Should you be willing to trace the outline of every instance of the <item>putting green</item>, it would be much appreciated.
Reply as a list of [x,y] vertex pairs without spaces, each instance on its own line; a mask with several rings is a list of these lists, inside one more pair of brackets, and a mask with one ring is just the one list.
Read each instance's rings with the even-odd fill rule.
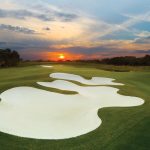
[[79,150],[77,149],[86,150],[100,150],[127,150],[125,149],[134,150],[148,150],[150,146],[149,140],[150,138],[150,128],[149,130],[150,122],[150,116],[149,118],[150,110],[149,98],[150,88],[149,89],[150,82],[149,78],[150,76],[150,72],[112,72],[100,70],[93,67],[93,68],[83,65],[80,67],[64,65],[54,65],[54,68],[43,68],[39,66],[31,66],[18,68],[2,69],[0,71],[0,93],[10,88],[18,86],[31,86],[42,89],[68,94],[75,94],[70,92],[65,91],[57,90],[53,88],[48,88],[42,87],[36,84],[37,81],[51,81],[53,80],[48,78],[49,73],[62,72],[77,74],[83,76],[88,79],[94,76],[99,76],[113,78],[118,79],[115,81],[125,84],[125,86],[113,86],[120,89],[121,94],[139,97],[145,100],[145,102],[142,106],[127,108],[105,108],[99,111],[99,114],[103,121],[102,125],[94,131],[76,138],[71,139],[54,141],[55,140],[35,140],[22,138],[9,135],[2,133],[0,135],[0,149],[3,150],[29,150],[27,149],[42,150],[56,149],[65,150]]

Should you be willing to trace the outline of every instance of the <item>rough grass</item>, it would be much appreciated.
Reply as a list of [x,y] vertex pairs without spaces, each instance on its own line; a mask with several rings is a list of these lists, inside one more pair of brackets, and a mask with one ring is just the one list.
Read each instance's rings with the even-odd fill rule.
[[[129,69],[128,72],[117,72],[112,70],[117,66],[105,66],[94,64],[88,64],[84,63],[80,64],[54,64],[54,68],[43,68],[39,66],[35,63],[33,67],[32,64],[28,65],[24,64],[20,67],[5,69],[0,69],[0,93],[10,88],[18,86],[30,86],[40,88],[42,89],[43,87],[36,84],[37,81],[53,81],[48,77],[50,73],[57,72],[65,72],[77,74],[84,76],[86,78],[90,78],[94,76],[98,76],[115,78],[117,81],[125,84],[125,86],[115,86],[120,89],[119,93],[126,95],[130,95],[140,97],[145,100],[145,104],[141,106],[136,107],[124,108],[116,107],[118,108],[104,108],[99,110],[99,115],[102,119],[103,123],[98,129],[85,135],[79,136],[79,137],[66,140],[39,140],[22,138],[10,135],[4,133],[0,133],[0,150],[128,150],[149,150],[150,146],[150,93],[150,69],[147,67],[141,67],[140,69],[137,67],[124,67]],[[73,94],[73,92],[64,91],[48,88],[44,88],[45,90],[49,90],[67,94]],[[125,68],[119,66],[116,70],[120,71]],[[112,71],[103,71],[108,69]]]

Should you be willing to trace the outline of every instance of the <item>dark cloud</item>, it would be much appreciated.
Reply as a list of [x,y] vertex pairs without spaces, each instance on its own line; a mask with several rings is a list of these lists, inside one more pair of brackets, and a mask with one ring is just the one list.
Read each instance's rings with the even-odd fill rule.
[[7,30],[21,33],[28,34],[34,34],[37,33],[33,30],[23,27],[15,26],[3,24],[0,24],[0,30]]
[[32,8],[44,13],[45,14],[47,15],[45,16],[49,15],[55,20],[56,19],[60,19],[61,21],[68,22],[72,21],[78,18],[79,16],[76,14],[68,12],[64,12],[60,10],[59,11],[55,9],[53,9],[45,5],[41,5],[40,4],[32,6]]
[[79,17],[75,14],[63,13],[55,13],[58,18],[62,18],[60,19],[65,22],[69,22],[78,18]]
[[26,10],[8,10],[0,9],[0,16],[1,18],[10,17],[20,19],[24,19],[28,16],[32,16],[34,14]]
[[25,49],[25,46],[27,49],[27,44],[25,43],[9,42],[0,42],[0,48],[5,48],[3,49],[8,48],[9,48],[17,50],[21,50]]
[[6,42],[0,42],[0,46],[6,45]]
[[[36,52],[37,51],[49,50],[50,49],[49,47],[54,44],[56,44],[56,42],[55,41],[45,40],[40,39],[33,37],[29,37],[26,39],[21,39],[21,38],[16,40],[15,38],[13,42],[12,42],[5,40],[7,41],[0,41],[0,48],[9,48],[14,49],[20,51],[22,51],[31,50],[31,49]],[[10,37],[11,39],[11,36]]]
[[8,10],[0,9],[0,17],[3,18],[9,17],[12,18],[22,19],[26,19],[28,17],[34,17],[44,21],[50,21],[54,20],[52,16],[47,16],[44,14],[40,14],[36,13],[26,10]]
[[144,44],[150,44],[150,35],[149,37],[145,37],[141,38],[135,40],[135,43]]
[[106,47],[108,46],[104,46],[90,47],[84,47],[80,46],[82,47],[78,46],[76,47],[71,47],[67,49],[65,47],[64,51],[67,50],[73,53],[77,53],[88,54],[88,55],[97,53],[102,52],[106,52],[107,51],[108,52],[112,51],[110,52],[115,52],[118,50],[111,48]]
[[135,53],[144,54],[150,54],[150,50],[136,50]]
[[27,17],[33,17],[39,19],[43,21],[53,21],[58,19],[62,21],[67,22],[71,21],[79,17],[75,14],[67,13],[59,12],[52,10],[50,12],[46,12],[42,13],[34,12],[27,10],[21,10],[23,9],[17,10],[10,10],[0,9],[0,18],[5,18],[7,17],[21,19],[27,19]]
[[42,29],[45,29],[43,30],[49,31],[52,29],[48,27],[46,27]]

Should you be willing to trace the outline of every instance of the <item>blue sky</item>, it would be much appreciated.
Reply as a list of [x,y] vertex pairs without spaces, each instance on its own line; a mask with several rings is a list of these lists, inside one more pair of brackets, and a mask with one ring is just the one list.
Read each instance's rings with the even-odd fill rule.
[[53,59],[57,53],[64,53],[69,56],[79,59],[88,59],[108,57],[130,55],[141,56],[149,53],[150,45],[150,0],[108,0],[110,1],[102,0],[35,0],[11,0],[0,0],[0,48],[11,48],[18,51],[24,59]]

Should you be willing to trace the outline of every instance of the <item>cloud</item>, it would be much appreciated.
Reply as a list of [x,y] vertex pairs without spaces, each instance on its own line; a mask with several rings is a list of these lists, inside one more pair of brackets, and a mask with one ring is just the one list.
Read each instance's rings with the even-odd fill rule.
[[33,30],[23,27],[15,26],[3,24],[0,24],[0,30],[7,30],[21,33],[28,34],[34,34],[37,33]]
[[50,5],[49,3],[45,3],[43,2],[38,4],[34,4],[31,6],[29,3],[28,6],[32,7],[30,8],[31,10],[33,9],[38,11],[36,12],[43,12],[43,14],[47,15],[45,16],[51,15],[52,18],[54,18],[54,20],[58,20],[57,19],[64,22],[70,22],[75,20],[79,18],[80,16],[76,14],[78,13],[73,12],[73,10],[66,11],[68,10],[66,9],[62,9],[59,7],[53,6],[55,5]]
[[0,46],[6,45],[6,42],[0,42]]
[[123,15],[129,18],[130,18],[130,22],[133,22],[131,23],[136,22],[142,21],[149,22],[150,22],[150,11],[146,11],[148,12],[142,14],[136,15],[129,14],[125,14]]
[[62,18],[60,19],[65,22],[69,22],[74,20],[78,18],[79,16],[75,14],[64,13],[58,12],[56,13],[55,13],[58,18]]
[[134,43],[145,44],[150,44],[150,35],[149,37],[137,38]]
[[143,54],[150,54],[150,50],[139,50],[135,51],[136,53]]
[[150,37],[150,32],[148,31],[142,31],[140,32],[139,32],[136,34],[137,36],[142,38],[145,37]]
[[[130,27],[132,27],[136,24],[144,21],[150,22],[150,11],[147,12],[142,14],[136,15],[132,15],[126,14],[122,15],[125,16],[127,18],[126,21],[123,22],[119,24],[109,24],[105,22],[100,21],[98,22],[97,22],[96,26],[91,26],[90,33],[91,31],[95,33],[97,30],[97,33],[94,38],[100,40],[98,39],[102,39],[106,37],[107,36],[118,33],[119,32],[123,32],[121,31],[127,32],[127,34],[131,32],[132,32],[132,37],[137,36],[137,30],[134,30]],[[96,28],[99,27],[102,25],[104,25],[104,27],[102,27],[103,30]],[[118,38],[119,40],[119,36],[118,34]]]
[[48,27],[46,27],[42,29],[45,29],[43,30],[49,31],[52,29]]
[[[22,1],[14,0],[7,0],[9,1],[9,7],[1,3],[0,4],[0,19],[1,23],[0,30],[0,47],[9,47],[17,50],[21,52],[23,51],[30,54],[29,52],[37,53],[41,52],[64,51],[71,52],[75,54],[81,54],[85,55],[89,57],[94,55],[99,57],[100,55],[107,56],[122,55],[126,55],[133,52],[136,53],[136,50],[148,50],[150,46],[150,32],[146,31],[149,26],[145,29],[144,28],[140,29],[134,26],[146,21],[150,21],[150,13],[148,12],[142,14],[138,14],[130,15],[123,12],[118,12],[115,16],[117,20],[118,16],[120,21],[110,22],[106,19],[101,18],[97,15],[90,14],[90,12],[87,12],[77,7],[71,7],[70,4],[63,6],[58,4],[59,2],[54,3],[46,0],[46,1],[37,0],[36,3],[32,0],[20,0]],[[10,2],[14,1],[13,5],[10,6]],[[37,30],[41,34],[35,34]],[[105,17],[106,15],[102,13],[101,15]],[[113,15],[112,13],[112,20],[114,21]],[[111,14],[106,13],[111,17]],[[102,11],[101,10],[99,10],[97,13]],[[25,33],[23,34],[17,34],[19,33]],[[20,25],[21,27],[17,26]]]
[[26,10],[8,10],[0,9],[0,16],[1,18],[10,17],[20,19],[24,19],[29,16],[30,16],[34,15],[30,12]]
[[68,22],[72,21],[77,18],[79,17],[75,14],[60,12],[56,12],[58,11],[51,10],[48,12],[39,12],[35,11],[37,12],[31,10],[19,9],[14,10],[16,9],[9,10],[5,9],[0,9],[0,18],[11,18],[22,19],[26,19],[30,17],[36,18],[41,20],[44,21],[52,21],[59,20],[64,22]]

